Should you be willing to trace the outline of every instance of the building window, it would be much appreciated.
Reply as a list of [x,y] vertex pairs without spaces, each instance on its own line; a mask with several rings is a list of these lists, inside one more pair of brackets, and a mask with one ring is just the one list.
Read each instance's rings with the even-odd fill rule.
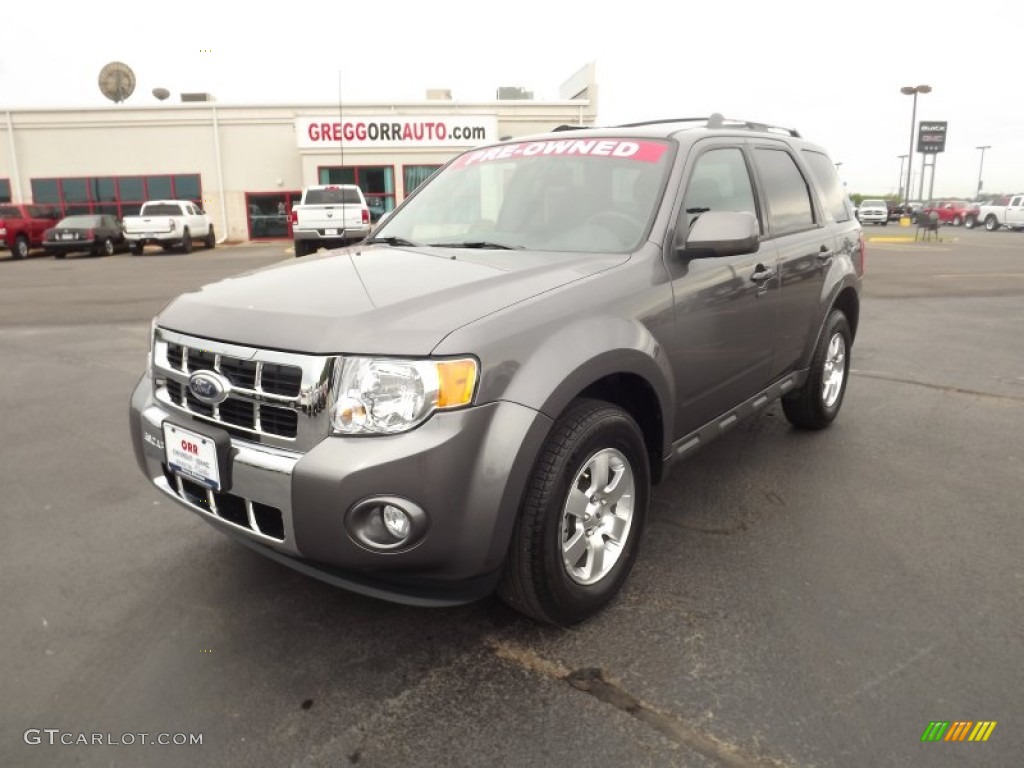
[[395,206],[394,168],[390,166],[359,166],[355,167],[319,167],[318,172],[319,184],[357,184],[363,192],[370,210],[371,221],[377,221],[383,213],[393,210]]
[[109,214],[120,217],[137,215],[143,203],[153,199],[180,199],[199,203],[201,199],[201,182],[199,174],[110,177],[85,177],[50,179],[31,179],[31,185],[34,202],[56,204],[63,215],[84,214]]
[[164,200],[175,199],[172,188],[172,176],[149,176],[147,179],[147,188],[148,190],[147,199],[154,200]]
[[279,193],[246,193],[247,215],[250,239],[290,238],[292,235],[290,217],[292,205],[298,203],[301,197],[301,190]]
[[11,189],[9,179],[0,179],[0,203],[11,203]]
[[408,197],[416,188],[430,177],[440,166],[438,165],[407,165],[403,167],[403,196]]

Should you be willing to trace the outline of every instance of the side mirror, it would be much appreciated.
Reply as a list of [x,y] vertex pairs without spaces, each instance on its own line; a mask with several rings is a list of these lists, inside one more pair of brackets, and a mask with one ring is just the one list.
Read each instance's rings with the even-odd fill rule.
[[682,257],[687,259],[720,257],[755,253],[759,248],[759,230],[756,217],[752,213],[746,212],[707,211],[699,215],[690,227],[684,243],[677,245],[677,253]]

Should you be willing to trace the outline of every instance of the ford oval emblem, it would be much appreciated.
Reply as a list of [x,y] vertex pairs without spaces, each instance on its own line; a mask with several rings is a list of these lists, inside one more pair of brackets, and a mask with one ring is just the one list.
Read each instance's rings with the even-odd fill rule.
[[211,405],[220,403],[227,399],[231,389],[231,382],[220,374],[210,371],[197,371],[190,376],[188,384],[189,391],[200,401]]

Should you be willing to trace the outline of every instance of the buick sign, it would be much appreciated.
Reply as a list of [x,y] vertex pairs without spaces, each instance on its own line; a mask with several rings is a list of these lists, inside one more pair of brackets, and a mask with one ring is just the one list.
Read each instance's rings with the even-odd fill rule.
[[231,389],[231,382],[220,374],[210,371],[197,371],[190,376],[188,384],[189,391],[200,401],[212,405],[218,404],[227,399]]

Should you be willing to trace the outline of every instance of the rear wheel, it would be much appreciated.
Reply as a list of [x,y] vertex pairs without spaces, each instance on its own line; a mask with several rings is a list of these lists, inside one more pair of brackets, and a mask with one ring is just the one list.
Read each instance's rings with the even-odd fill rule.
[[114,254],[114,246],[113,241],[109,238],[105,238],[98,252],[101,256],[110,256]]
[[25,258],[29,255],[30,249],[28,240],[23,236],[18,236],[15,240],[11,249],[13,258],[16,259],[21,259]]
[[968,215],[965,220],[964,225],[966,229],[973,229],[977,224],[976,217],[972,215]]
[[834,308],[829,315],[815,351],[807,378],[802,388],[782,398],[783,411],[792,425],[801,429],[821,429],[828,426],[837,416],[842,404],[848,378],[852,338],[848,322],[843,312]]
[[188,254],[192,252],[193,246],[191,235],[189,230],[186,228],[183,233],[182,239],[180,244],[182,253]]
[[206,249],[211,249],[215,248],[216,244],[216,240],[215,233],[213,225],[210,225],[208,232],[204,240],[204,244]]
[[985,222],[985,229],[988,231],[995,231],[1000,228],[1000,224],[997,218],[994,214],[991,214],[986,217]]
[[963,222],[963,218],[959,215],[955,215],[952,220],[952,224],[955,226],[960,226]]
[[294,247],[295,257],[301,257],[306,255],[311,252],[309,246],[309,244],[305,241],[296,240],[294,243]]
[[527,487],[498,591],[503,600],[516,609],[540,621],[563,625],[578,623],[597,612],[617,594],[635,562],[646,517],[650,483],[649,462],[641,431],[628,412],[602,400],[576,400],[555,424],[541,452]]

